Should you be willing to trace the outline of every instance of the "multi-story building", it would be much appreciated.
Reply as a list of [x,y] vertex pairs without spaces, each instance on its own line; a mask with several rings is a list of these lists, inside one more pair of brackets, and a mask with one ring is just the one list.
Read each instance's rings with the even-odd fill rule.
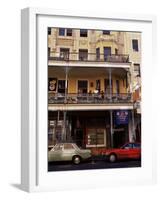
[[82,147],[91,148],[95,147],[100,148],[117,147],[126,142],[131,141],[136,139],[136,134],[134,98],[136,90],[135,82],[139,83],[137,76],[135,78],[135,68],[137,68],[137,74],[140,66],[140,33],[123,32],[104,30],[70,29],[63,28],[48,28],[48,110],[49,132],[49,145],[54,144],[58,141],[63,140],[67,141],[72,140]]

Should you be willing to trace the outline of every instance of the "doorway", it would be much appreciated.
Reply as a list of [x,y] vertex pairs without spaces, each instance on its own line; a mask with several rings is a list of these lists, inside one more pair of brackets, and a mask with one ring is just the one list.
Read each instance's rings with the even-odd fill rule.
[[125,144],[126,138],[126,131],[122,129],[118,130],[116,130],[118,129],[114,130],[113,139],[113,146],[114,148],[118,148]]
[[111,55],[111,47],[104,47],[104,61],[107,61],[108,60],[108,56]]
[[88,90],[88,81],[86,80],[78,80],[78,93],[81,94],[87,94]]

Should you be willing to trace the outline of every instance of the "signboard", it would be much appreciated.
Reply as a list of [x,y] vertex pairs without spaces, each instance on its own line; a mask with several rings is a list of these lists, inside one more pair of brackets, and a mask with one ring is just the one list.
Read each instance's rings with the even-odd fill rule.
[[48,91],[51,91],[56,92],[57,88],[57,78],[49,78],[48,81]]
[[118,110],[120,111],[116,111],[115,114],[115,124],[118,125],[124,124],[128,124],[129,120],[129,112],[126,110]]

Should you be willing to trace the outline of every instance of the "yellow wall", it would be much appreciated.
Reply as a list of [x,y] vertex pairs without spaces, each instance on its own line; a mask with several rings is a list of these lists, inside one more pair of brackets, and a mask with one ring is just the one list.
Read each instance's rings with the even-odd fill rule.
[[[101,90],[105,91],[104,90],[104,79],[108,78],[107,77],[97,78],[85,78],[83,79],[78,77],[76,78],[70,78],[68,81],[68,93],[75,93],[79,92],[77,90],[78,80],[87,80],[88,82],[88,93],[89,91],[94,92],[94,91],[96,88],[96,80],[100,80],[101,84]],[[123,79],[121,79],[117,77],[113,76],[112,78],[113,84],[113,91],[111,92],[116,93],[116,80],[119,80],[120,86],[120,93],[126,93],[125,80],[124,81],[124,87],[123,84]],[[63,80],[65,78],[59,77],[54,76],[59,80]],[[91,87],[91,83],[93,83],[93,87]]]

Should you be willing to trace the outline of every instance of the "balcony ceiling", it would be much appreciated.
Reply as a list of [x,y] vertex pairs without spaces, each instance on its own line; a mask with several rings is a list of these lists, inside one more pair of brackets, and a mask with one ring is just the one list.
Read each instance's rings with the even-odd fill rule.
[[[92,69],[87,67],[85,68],[80,68],[76,67],[78,68],[70,68],[69,71],[69,77],[73,77],[86,78],[84,77],[91,78],[100,77],[104,77],[109,74],[109,69],[103,68],[92,68]],[[49,67],[49,76],[55,75],[61,77],[65,77],[65,69],[62,67]],[[122,78],[124,78],[126,75],[127,70],[126,69],[118,68],[113,68],[112,71],[112,75],[118,76]]]

